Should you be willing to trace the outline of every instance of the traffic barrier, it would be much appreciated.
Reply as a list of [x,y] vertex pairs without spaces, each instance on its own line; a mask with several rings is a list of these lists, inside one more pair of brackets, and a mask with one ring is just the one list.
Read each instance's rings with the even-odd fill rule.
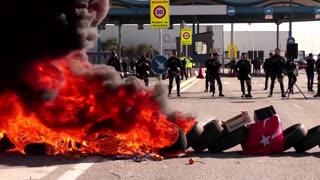
[[197,78],[202,79],[204,79],[205,75],[205,68],[203,68],[199,67],[199,72],[197,76]]

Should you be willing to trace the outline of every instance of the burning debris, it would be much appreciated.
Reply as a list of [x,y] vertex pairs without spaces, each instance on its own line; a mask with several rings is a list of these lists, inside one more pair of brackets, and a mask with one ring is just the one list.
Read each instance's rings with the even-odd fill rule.
[[[154,90],[146,89],[135,78],[122,82],[118,73],[111,67],[104,65],[93,65],[88,62],[84,51],[95,41],[97,34],[97,26],[104,18],[108,9],[108,0],[49,0],[45,2],[38,0],[23,1],[12,0],[3,2],[0,9],[0,14],[3,19],[3,25],[1,32],[3,36],[2,41],[5,46],[1,51],[2,65],[0,71],[0,109],[1,113],[0,122],[0,143],[1,151],[8,150],[31,154],[65,154],[76,152],[108,155],[159,152],[167,153],[184,151],[187,145],[186,135],[192,128],[195,123],[194,118],[175,113],[175,119],[171,120],[168,115],[163,88],[158,87]],[[18,42],[24,42],[23,46],[18,46]],[[21,29],[19,33],[15,33],[17,29]]]

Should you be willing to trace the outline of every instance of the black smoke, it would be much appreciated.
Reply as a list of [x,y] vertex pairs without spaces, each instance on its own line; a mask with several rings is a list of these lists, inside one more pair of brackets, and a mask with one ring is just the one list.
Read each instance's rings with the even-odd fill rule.
[[24,80],[25,72],[29,70],[32,65],[38,61],[49,61],[53,59],[65,56],[73,51],[82,50],[90,46],[95,40],[97,36],[97,26],[105,16],[108,8],[108,0],[7,0],[0,3],[0,17],[1,21],[0,34],[0,40],[1,44],[0,53],[0,93],[7,90],[14,91],[25,101],[32,101],[38,93],[29,83]]

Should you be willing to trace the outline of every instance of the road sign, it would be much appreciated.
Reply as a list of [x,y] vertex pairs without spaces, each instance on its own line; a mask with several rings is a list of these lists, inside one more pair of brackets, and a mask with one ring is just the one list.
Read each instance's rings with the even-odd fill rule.
[[264,11],[265,15],[272,15],[274,11],[273,12],[273,8],[270,6],[266,6],[268,7],[265,7]]
[[227,15],[230,16],[234,16],[236,13],[236,9],[233,7],[232,6],[228,6],[227,9]]
[[289,37],[287,40],[287,43],[290,44],[295,43],[295,39],[293,37]]
[[181,39],[181,44],[184,45],[192,45],[192,29],[190,28],[182,28],[180,33],[181,37],[180,35]]
[[169,0],[150,0],[150,27],[153,28],[168,28],[170,27],[170,23],[169,6]]
[[167,59],[166,57],[161,55],[158,55],[153,58],[152,57],[151,64],[151,68],[154,73],[158,74],[162,74],[166,73],[167,69],[168,71],[167,63]]
[[228,58],[230,59],[234,58],[238,58],[237,50],[238,52],[237,46],[233,45],[229,45],[228,48]]
[[314,9],[314,13],[316,14],[320,14],[320,6],[316,6]]

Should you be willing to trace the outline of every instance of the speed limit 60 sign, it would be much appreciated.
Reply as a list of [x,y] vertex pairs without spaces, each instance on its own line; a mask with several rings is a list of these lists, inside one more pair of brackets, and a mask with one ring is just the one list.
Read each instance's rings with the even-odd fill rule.
[[184,45],[192,45],[192,29],[190,28],[182,28],[180,34],[181,40],[181,44]]
[[150,24],[151,28],[168,28],[170,27],[170,23],[169,6],[169,0],[150,0]]

